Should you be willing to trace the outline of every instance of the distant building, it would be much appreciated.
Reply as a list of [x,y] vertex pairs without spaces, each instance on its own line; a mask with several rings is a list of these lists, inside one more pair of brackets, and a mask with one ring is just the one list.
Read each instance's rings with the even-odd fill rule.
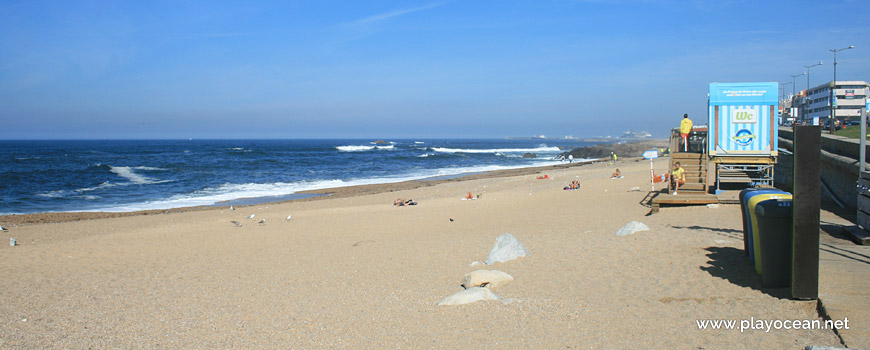
[[[870,92],[870,85],[865,81],[837,81],[834,91],[836,94],[835,104],[836,118],[840,120],[850,120],[858,118],[863,114],[867,114],[866,106],[867,104],[867,97]],[[806,93],[805,97],[801,96],[794,103],[795,107],[800,106],[802,110],[799,120],[811,122],[815,117],[819,117],[820,121],[825,121],[831,116],[831,81],[809,89]]]

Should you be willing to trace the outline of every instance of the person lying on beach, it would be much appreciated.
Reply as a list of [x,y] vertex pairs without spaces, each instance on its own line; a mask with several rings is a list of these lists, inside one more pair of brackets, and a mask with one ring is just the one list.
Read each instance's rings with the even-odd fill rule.
[[472,193],[470,192],[468,192],[465,198],[465,199],[470,200],[474,199],[474,197]]
[[579,181],[575,180],[573,180],[569,185],[569,186],[564,187],[563,190],[575,190],[579,189],[580,186]]
[[613,174],[612,172],[611,179],[622,178],[621,171],[617,168]]
[[405,200],[402,198],[398,198],[394,203],[393,205],[396,206],[406,206],[417,205],[417,202],[411,199]]

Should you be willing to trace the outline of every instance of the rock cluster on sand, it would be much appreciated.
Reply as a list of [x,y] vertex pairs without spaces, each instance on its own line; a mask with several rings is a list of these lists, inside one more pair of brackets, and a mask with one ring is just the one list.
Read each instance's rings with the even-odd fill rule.
[[[441,300],[437,305],[460,305],[483,300],[501,300],[501,298],[490,290],[514,280],[511,275],[501,271],[495,270],[475,270],[465,275],[461,286],[466,289],[449,296]],[[492,249],[486,263],[491,264],[497,262],[502,262],[511,260],[531,254],[515,237],[508,233],[498,236],[496,243]],[[510,303],[517,301],[516,299],[506,299],[505,302]]]

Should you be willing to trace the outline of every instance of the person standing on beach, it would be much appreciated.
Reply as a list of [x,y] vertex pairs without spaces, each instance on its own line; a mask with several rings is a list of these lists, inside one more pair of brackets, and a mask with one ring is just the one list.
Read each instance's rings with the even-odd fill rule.
[[693,125],[691,119],[689,119],[687,114],[684,114],[684,117],[680,124],[680,130],[682,142],[684,146],[684,152],[687,152],[687,144],[688,144],[687,140],[689,135],[692,131]]
[[674,182],[675,188],[673,195],[677,195],[680,185],[686,184],[685,177],[685,170],[681,166],[680,162],[675,162],[675,168],[672,173],[672,181]]

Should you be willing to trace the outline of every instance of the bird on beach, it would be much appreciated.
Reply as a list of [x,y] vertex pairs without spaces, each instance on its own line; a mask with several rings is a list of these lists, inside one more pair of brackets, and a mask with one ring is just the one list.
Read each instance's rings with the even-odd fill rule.
[[[7,231],[8,229],[4,227],[0,226],[0,231]],[[289,221],[289,216],[288,219]]]
[[234,206],[231,205],[230,209],[233,211],[235,210]]
[[266,220],[265,218],[261,220],[258,222],[258,224],[263,225],[265,224]]
[[286,221],[289,221],[291,219],[292,215],[288,215],[286,218]]
[[255,214],[251,214],[251,215],[245,218],[249,219],[253,219],[255,216]]
[[235,225],[237,227],[242,227],[242,224],[237,221],[231,221],[231,223]]

